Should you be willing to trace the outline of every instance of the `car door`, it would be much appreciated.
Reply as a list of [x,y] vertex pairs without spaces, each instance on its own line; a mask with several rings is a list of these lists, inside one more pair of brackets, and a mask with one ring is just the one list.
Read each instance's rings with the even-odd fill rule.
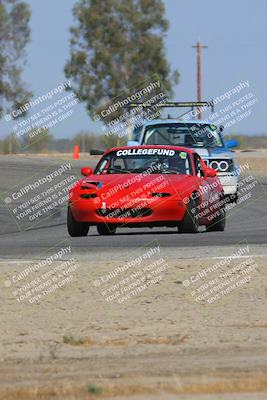
[[210,213],[210,209],[211,189],[209,180],[210,179],[205,177],[205,168],[204,163],[201,159],[199,155],[196,153],[194,153],[194,164],[196,175],[197,185],[198,185],[200,197],[199,198],[198,205],[199,219],[201,224],[205,224],[208,220],[208,216]]

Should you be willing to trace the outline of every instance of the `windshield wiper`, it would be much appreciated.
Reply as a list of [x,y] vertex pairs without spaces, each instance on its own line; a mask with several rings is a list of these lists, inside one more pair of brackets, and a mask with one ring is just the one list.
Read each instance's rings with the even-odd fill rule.
[[175,170],[169,169],[164,170],[160,171],[160,173],[167,174],[179,174],[179,172]]

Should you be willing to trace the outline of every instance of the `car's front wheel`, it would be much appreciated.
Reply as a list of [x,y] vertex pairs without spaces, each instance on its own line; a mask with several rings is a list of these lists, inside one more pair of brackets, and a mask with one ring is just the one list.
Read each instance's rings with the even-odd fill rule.
[[67,222],[68,232],[71,237],[78,237],[87,236],[89,229],[89,224],[87,223],[82,223],[75,220],[72,214],[72,212],[70,206],[68,206]]
[[225,208],[223,207],[221,207],[218,214],[213,220],[211,225],[206,226],[206,230],[209,231],[224,231],[225,229],[226,219],[226,215]]
[[114,235],[116,231],[116,227],[110,224],[101,224],[97,225],[97,230],[100,235]]
[[191,198],[187,206],[186,212],[182,221],[178,227],[179,234],[180,233],[198,233],[199,225],[198,210],[197,205],[197,201]]
[[226,203],[237,203],[238,199],[238,192],[234,193],[236,194],[227,195],[225,196],[226,200]]

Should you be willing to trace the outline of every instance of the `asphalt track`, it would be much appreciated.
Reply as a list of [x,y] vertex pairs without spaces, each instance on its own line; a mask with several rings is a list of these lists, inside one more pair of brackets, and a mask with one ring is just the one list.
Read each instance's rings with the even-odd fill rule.
[[[88,258],[115,257],[120,251],[126,254],[128,251],[148,245],[153,242],[157,243],[170,254],[187,258],[201,256],[215,256],[221,253],[215,249],[234,246],[241,242],[251,245],[257,254],[267,254],[267,177],[260,176],[257,185],[253,188],[251,198],[236,206],[227,214],[227,224],[225,232],[208,232],[204,231],[197,234],[178,234],[176,229],[155,228],[151,229],[147,228],[126,228],[117,230],[117,234],[111,237],[99,236],[95,228],[91,228],[87,237],[83,238],[70,238],[67,233],[66,226],[66,206],[61,207],[59,212],[46,220],[43,224],[25,229],[15,225],[5,204],[1,201],[0,216],[1,227],[0,240],[0,255],[1,259],[27,260],[40,257],[49,249],[59,246],[62,241],[68,241],[80,257]],[[3,200],[11,188],[30,178],[35,174],[46,170],[47,166],[56,161],[44,158],[24,157],[0,157],[0,168],[1,172],[0,181],[1,196]],[[84,161],[79,160],[75,165],[78,177],[80,166],[85,165]]]

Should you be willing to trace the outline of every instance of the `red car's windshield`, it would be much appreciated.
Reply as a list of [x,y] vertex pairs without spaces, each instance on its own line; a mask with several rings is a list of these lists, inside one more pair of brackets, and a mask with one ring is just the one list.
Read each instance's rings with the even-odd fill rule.
[[112,152],[103,157],[95,169],[95,174],[112,174],[135,173],[141,173],[145,172],[163,174],[180,174],[193,175],[190,157],[188,153],[184,151],[179,151],[171,149],[154,148],[129,148]]

